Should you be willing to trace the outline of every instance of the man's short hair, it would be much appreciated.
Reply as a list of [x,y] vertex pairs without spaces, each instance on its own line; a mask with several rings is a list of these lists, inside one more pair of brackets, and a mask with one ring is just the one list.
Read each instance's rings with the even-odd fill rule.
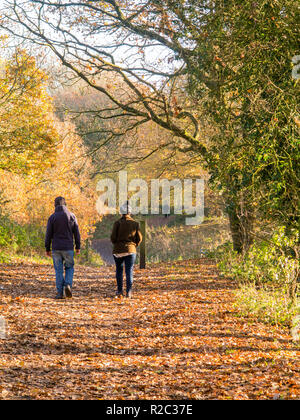
[[60,206],[66,206],[66,202],[65,198],[61,197],[57,197],[55,200],[55,207]]

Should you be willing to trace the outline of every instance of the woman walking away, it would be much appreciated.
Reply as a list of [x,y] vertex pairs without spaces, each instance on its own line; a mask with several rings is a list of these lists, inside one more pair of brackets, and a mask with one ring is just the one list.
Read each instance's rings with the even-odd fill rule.
[[136,260],[136,248],[142,241],[142,235],[140,231],[139,224],[131,216],[132,210],[127,201],[120,209],[122,216],[119,220],[115,222],[113,228],[111,236],[111,241],[113,244],[113,254],[116,266],[117,291],[116,296],[119,297],[123,296],[123,276],[124,266],[125,264],[126,282],[126,297],[131,298],[132,296],[133,274],[134,264]]

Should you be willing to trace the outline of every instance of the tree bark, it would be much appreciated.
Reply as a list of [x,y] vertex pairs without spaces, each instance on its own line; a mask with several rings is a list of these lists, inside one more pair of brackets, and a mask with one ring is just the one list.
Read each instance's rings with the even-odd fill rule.
[[245,207],[241,202],[233,206],[231,205],[228,211],[230,227],[233,245],[233,249],[240,254],[245,254],[253,242],[253,238],[252,234],[254,225],[254,220],[253,211],[250,209]]

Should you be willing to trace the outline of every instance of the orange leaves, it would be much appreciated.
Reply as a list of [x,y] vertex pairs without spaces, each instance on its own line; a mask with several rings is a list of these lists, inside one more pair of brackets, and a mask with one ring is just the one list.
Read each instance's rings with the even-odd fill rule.
[[[75,213],[80,225],[83,240],[87,239],[88,235],[92,233],[94,224],[98,219],[98,215],[95,207],[96,199],[96,190],[93,184],[90,180],[90,175],[92,168],[91,162],[88,158],[84,156],[86,151],[81,138],[75,134],[75,127],[70,122],[61,122],[53,120],[54,129],[62,139],[55,148],[57,153],[55,161],[53,161],[51,166],[41,174],[33,172],[30,176],[12,174],[6,171],[0,171],[0,188],[8,202],[5,206],[5,210],[15,220],[21,223],[34,223],[45,226],[49,217],[54,211],[53,203],[56,196],[65,196],[71,211]],[[13,196],[13,201],[8,199]],[[36,158],[40,158],[38,154]]]
[[[0,373],[5,372],[0,378],[0,399],[28,398],[37,399],[214,399],[298,399],[300,394],[297,378],[299,371],[299,349],[295,348],[287,331],[238,317],[232,306],[234,284],[229,280],[218,278],[213,261],[204,259],[152,265],[146,270],[135,270],[134,298],[120,303],[113,298],[115,289],[115,270],[109,267],[98,269],[76,267],[73,301],[53,301],[51,292],[54,287],[53,270],[48,266],[0,266],[0,288],[1,315],[6,318],[10,329],[10,339],[0,343]],[[25,299],[27,305],[19,305],[20,299]]]
[[52,102],[46,89],[47,75],[42,71],[37,69],[35,59],[24,50],[18,49],[5,63],[5,68],[0,77],[0,130],[1,134],[0,155],[0,168],[19,173],[31,173],[35,171],[41,171],[51,165],[56,154],[53,145],[58,139],[58,135],[49,116],[53,111]]

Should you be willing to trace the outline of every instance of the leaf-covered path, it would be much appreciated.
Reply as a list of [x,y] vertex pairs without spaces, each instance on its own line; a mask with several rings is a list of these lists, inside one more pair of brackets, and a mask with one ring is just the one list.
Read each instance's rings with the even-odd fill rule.
[[135,293],[133,299],[114,299],[115,284],[113,268],[107,267],[99,269],[77,267],[75,279],[74,296],[72,300],[55,301],[54,274],[51,266],[0,266],[0,314],[6,318],[9,329],[8,339],[0,341],[0,399],[211,399],[296,399],[300,398],[299,379],[299,349],[293,344],[287,330],[268,326],[250,319],[238,317],[233,306],[233,292],[235,285],[228,279],[220,278],[212,261],[208,260],[153,265],[145,271],[135,270]]

